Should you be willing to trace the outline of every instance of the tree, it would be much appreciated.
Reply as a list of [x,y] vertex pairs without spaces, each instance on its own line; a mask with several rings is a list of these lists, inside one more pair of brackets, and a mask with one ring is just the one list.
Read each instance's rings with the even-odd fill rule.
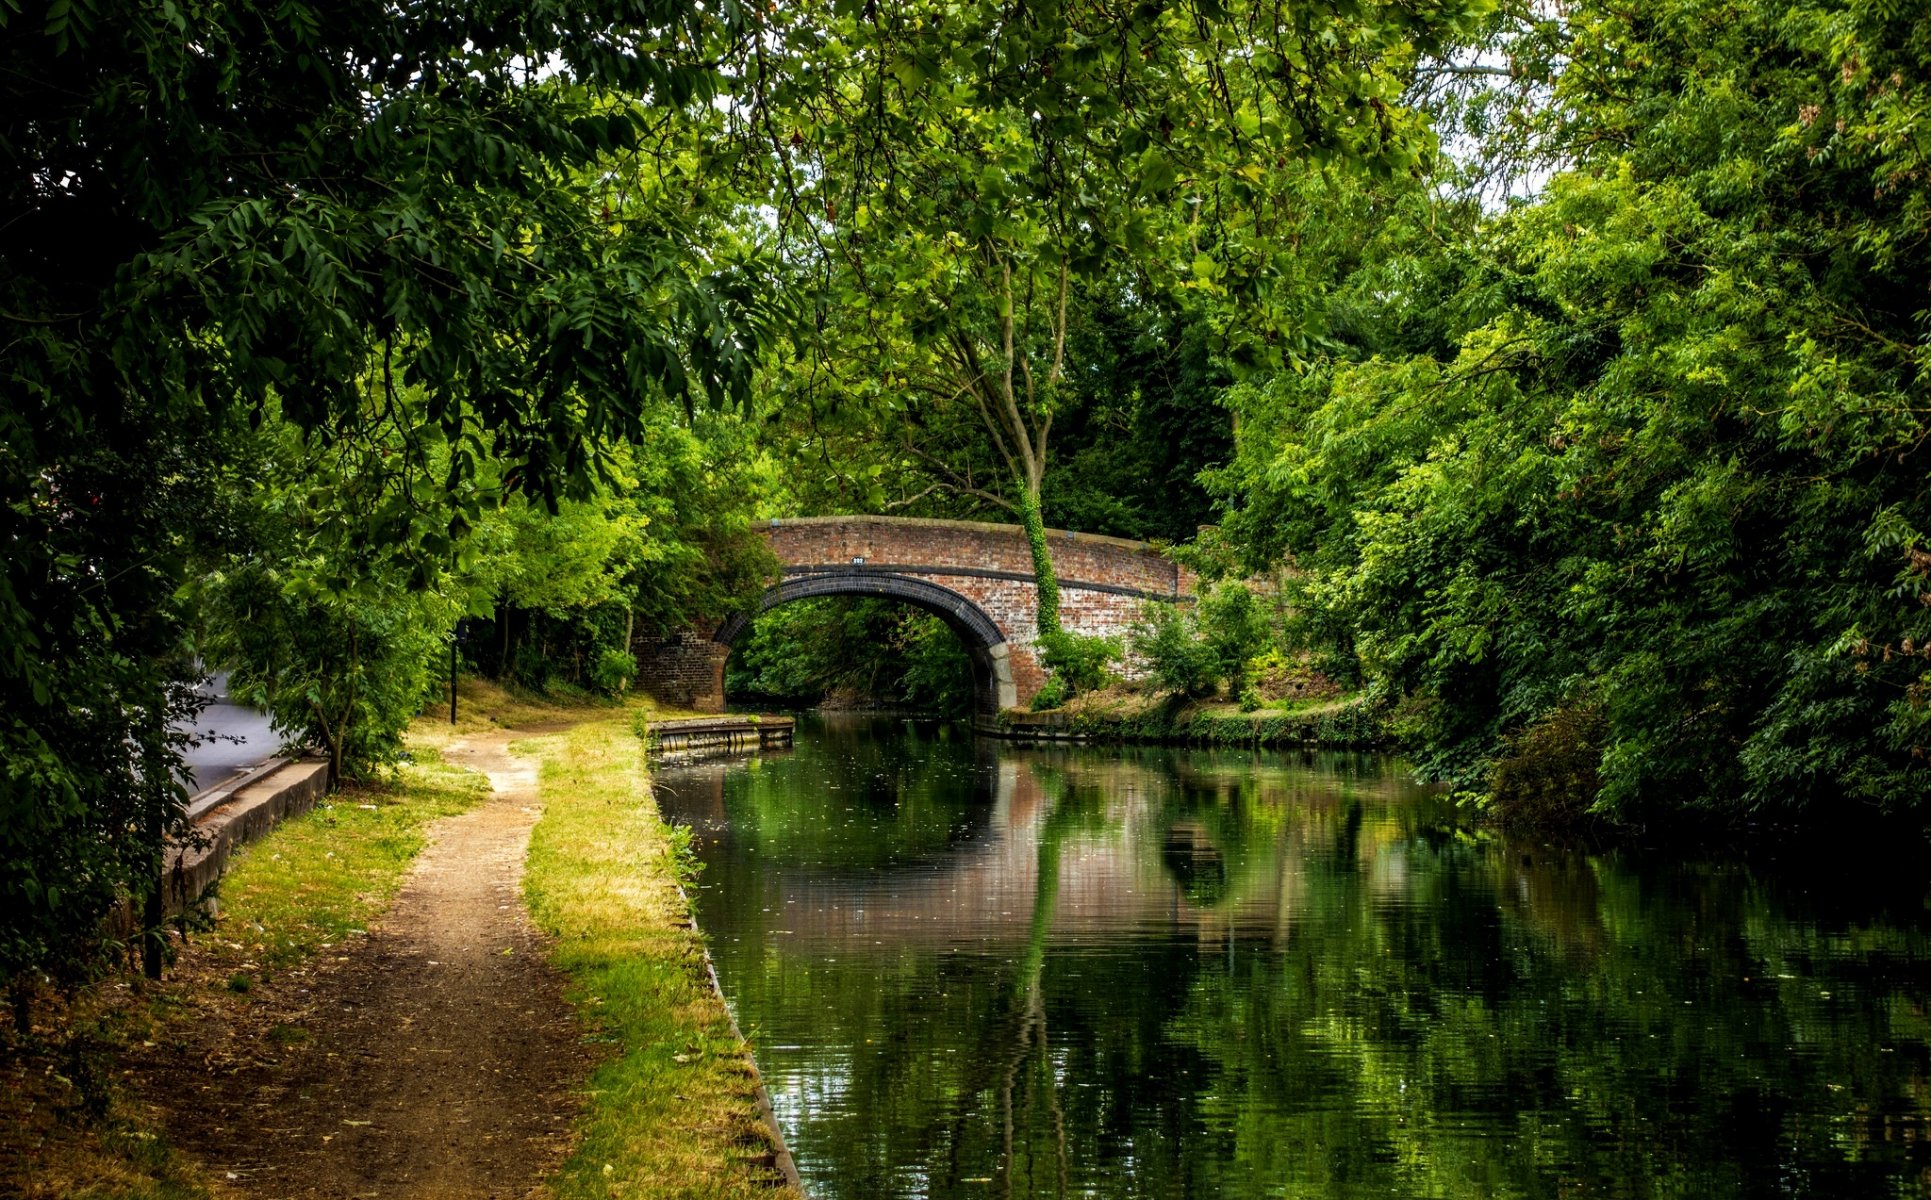
[[[381,3],[170,5],[53,2],[0,10],[0,431],[0,542],[8,546],[0,603],[0,829],[6,830],[0,900],[0,978],[16,984],[75,956],[116,892],[157,887],[164,831],[180,814],[166,731],[170,684],[181,677],[184,613],[176,596],[191,557],[195,511],[210,507],[196,467],[272,399],[290,423],[349,438],[366,408],[412,388],[450,446],[442,490],[459,498],[487,454],[511,462],[510,486],[543,497],[585,492],[598,473],[599,447],[638,432],[644,404],[657,395],[743,395],[755,323],[741,261],[696,253],[668,209],[606,217],[603,164],[650,153],[652,127],[708,100],[727,25],[680,0],[621,0],[565,7],[494,3],[403,9]],[[419,549],[439,559],[474,521],[461,507]]]
[[234,528],[220,546],[209,546],[194,586],[201,650],[209,666],[231,670],[230,695],[270,714],[274,729],[295,745],[319,747],[328,754],[331,786],[395,760],[407,723],[421,710],[431,677],[455,623],[473,605],[461,563],[482,548],[476,538],[459,539],[446,553],[441,548],[452,514],[473,505],[475,497],[449,496],[440,486],[451,447],[404,394],[389,410],[371,412],[354,438],[304,434],[269,411],[255,436],[236,435],[237,459],[223,485]]
[[1344,642],[1370,685],[1397,697],[1426,769],[1484,792],[1503,761],[1550,741],[1535,730],[1581,729],[1600,769],[1568,772],[1596,789],[1584,802],[1625,821],[1679,815],[1685,807],[1731,819],[1921,811],[1931,777],[1931,503],[1921,459],[1930,437],[1923,318],[1931,212],[1913,181],[1923,168],[1931,55],[1920,24],[1884,5],[1843,3],[1730,5],[1720,23],[1690,2],[1646,6],[1639,17],[1591,3],[1569,10],[1543,137],[1569,165],[1535,202],[1495,216],[1440,250],[1407,251],[1370,266],[1380,283],[1357,292],[1390,328],[1452,317],[1437,344],[1333,357],[1309,373],[1241,391],[1245,527],[1287,529],[1283,546],[1306,568],[1304,601]]
[[777,577],[777,562],[752,526],[753,515],[772,484],[751,440],[752,429],[733,414],[702,414],[693,424],[665,407],[639,444],[617,446],[609,456],[610,476],[589,499],[563,502],[554,515],[536,503],[513,497],[482,522],[464,559],[473,615],[495,617],[474,653],[478,662],[529,686],[543,687],[553,678],[596,684],[584,662],[622,669],[637,629],[661,631],[711,626],[754,601]]
[[[1109,288],[1235,300],[1244,319],[1221,321],[1221,338],[1241,357],[1280,357],[1269,312],[1270,282],[1291,251],[1268,237],[1281,205],[1272,183],[1290,160],[1366,162],[1383,171],[1411,169],[1427,151],[1425,135],[1399,107],[1402,66],[1463,14],[1451,3],[1364,9],[1254,3],[1124,7],[1059,0],[1017,8],[978,0],[933,5],[905,2],[773,8],[740,67],[788,244],[822,297],[804,330],[800,388],[825,387],[861,406],[880,433],[880,452],[920,462],[938,487],[1017,513],[1032,540],[1041,633],[1057,629],[1057,587],[1040,512],[1054,423],[1068,400],[1068,347],[1080,309]],[[968,439],[989,448],[990,473],[953,449]]]

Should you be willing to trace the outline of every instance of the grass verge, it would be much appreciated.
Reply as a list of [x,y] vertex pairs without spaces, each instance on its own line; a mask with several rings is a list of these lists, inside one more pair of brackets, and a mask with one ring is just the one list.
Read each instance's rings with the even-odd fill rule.
[[64,1004],[48,1006],[31,1035],[9,1047],[0,1071],[0,1194],[34,1200],[190,1200],[219,1193],[192,1163],[169,1148],[152,1116],[126,1089],[126,1059],[142,1048],[188,1041],[218,1057],[226,1045],[264,1036],[275,1042],[301,1038],[303,1031],[276,1019],[278,988],[298,986],[313,955],[358,937],[394,898],[407,868],[424,846],[429,822],[468,809],[489,790],[482,775],[445,765],[433,750],[420,749],[391,785],[347,789],[238,852],[221,882],[221,917],[185,947],[168,978],[158,986],[111,978]]
[[650,790],[642,746],[625,719],[606,719],[581,726],[550,741],[541,768],[542,817],[533,834],[525,875],[525,892],[537,924],[556,939],[555,961],[569,975],[571,1000],[614,1053],[594,1074],[579,1147],[552,1184],[558,1200],[766,1197],[796,1195],[783,1189],[757,1103],[755,1069],[708,977],[702,943],[678,886],[680,863]]
[[271,978],[274,971],[365,932],[364,925],[391,904],[407,869],[427,844],[426,826],[435,820],[464,812],[488,794],[489,781],[479,773],[445,764],[437,750],[417,747],[392,786],[347,788],[240,851],[223,878],[220,891],[223,913],[210,940],[213,952],[200,955],[202,967],[245,952],[249,961],[239,964]]

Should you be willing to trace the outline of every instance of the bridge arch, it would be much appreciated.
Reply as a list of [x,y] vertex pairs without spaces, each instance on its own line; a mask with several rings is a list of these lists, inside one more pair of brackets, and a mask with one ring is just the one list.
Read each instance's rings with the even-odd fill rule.
[[[991,710],[1028,703],[1047,679],[1035,649],[1038,636],[1031,541],[1021,527],[970,521],[851,515],[771,519],[756,527],[777,560],[781,580],[760,599],[761,610],[804,596],[846,595],[896,597],[939,615],[958,633],[973,660],[980,707]],[[1046,540],[1059,582],[1061,625],[1070,632],[1106,636],[1123,635],[1148,601],[1186,602],[1194,588],[1193,574],[1154,545],[1105,536],[1047,529]],[[723,708],[723,665],[750,619],[739,615],[717,626],[644,632],[633,641],[640,690],[668,704],[711,712]]]
[[[1018,703],[1007,638],[996,622],[977,603],[955,591],[923,579],[880,572],[825,570],[789,578],[766,590],[761,599],[759,613],[794,600],[826,596],[860,596],[898,599],[938,616],[953,630],[964,646],[973,665],[976,704],[981,711],[990,715]],[[713,635],[712,640],[725,648],[726,655],[751,624],[754,615],[740,614],[728,618]]]

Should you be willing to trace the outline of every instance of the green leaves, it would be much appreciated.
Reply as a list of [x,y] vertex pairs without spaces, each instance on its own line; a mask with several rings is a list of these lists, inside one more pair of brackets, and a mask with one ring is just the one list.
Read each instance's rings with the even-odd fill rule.
[[[696,147],[721,120],[713,66],[735,34],[729,18],[673,0],[539,7],[494,0],[437,10],[372,3],[107,4],[56,0],[36,7],[0,2],[0,186],[7,228],[0,264],[0,541],[11,547],[0,582],[0,645],[35,652],[0,656],[0,758],[35,766],[0,784],[0,824],[45,811],[44,836],[0,842],[0,980],[46,964],[78,969],[117,890],[149,887],[179,796],[169,763],[169,684],[187,676],[191,554],[222,555],[240,535],[213,476],[249,431],[284,420],[312,437],[314,487],[279,481],[261,518],[300,531],[246,571],[269,617],[318,656],[337,635],[362,643],[361,668],[264,666],[265,689],[340,714],[332,680],[364,677],[361,697],[390,715],[414,674],[386,665],[417,650],[444,563],[478,517],[478,463],[503,461],[498,483],[547,505],[594,490],[612,444],[639,436],[663,403],[742,402],[770,319],[755,237],[709,236],[732,191]],[[92,881],[67,888],[59,905],[17,904],[16,882],[68,876]]]
[[[1887,810],[1920,808],[1927,778],[1924,572],[1908,548],[1930,515],[1915,455],[1927,439],[1921,318],[1927,214],[1886,187],[1892,152],[1910,156],[1914,127],[1886,97],[1916,95],[1931,66],[1917,33],[1860,4],[1734,7],[1718,26],[1698,4],[1652,5],[1639,25],[1586,5],[1570,14],[1567,62],[1546,127],[1577,163],[1532,203],[1435,237],[1384,237],[1335,303],[1339,344],[1304,376],[1248,385],[1231,398],[1243,418],[1241,459],[1222,479],[1241,498],[1228,531],[1303,567],[1304,632],[1404,703],[1424,768],[1476,788],[1566,714],[1601,713],[1600,772],[1586,772],[1598,810],[1634,821],[1697,805],[1732,816],[1818,811],[1846,795]],[[1833,104],[1895,124],[1855,145]],[[1882,85],[1859,73],[1883,61]],[[1846,547],[1895,547],[1868,558]]]

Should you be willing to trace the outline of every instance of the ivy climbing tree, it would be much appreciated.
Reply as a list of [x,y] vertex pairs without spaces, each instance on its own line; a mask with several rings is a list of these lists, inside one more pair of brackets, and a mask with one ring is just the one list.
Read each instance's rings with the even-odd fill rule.
[[1283,172],[1345,161],[1385,172],[1414,169],[1431,148],[1424,128],[1400,107],[1405,68],[1467,16],[1457,1],[1370,5],[1201,0],[1164,5],[1052,0],[1014,5],[983,0],[867,0],[863,3],[771,7],[736,67],[747,104],[745,134],[771,170],[771,197],[796,275],[816,297],[797,329],[799,366],[786,383],[815,401],[859,407],[881,456],[919,464],[936,488],[1017,514],[1033,543],[1041,632],[1057,629],[1057,589],[1040,506],[1055,421],[1070,397],[1069,329],[1092,294],[1124,286],[1224,307],[1229,350],[1246,357],[1279,358],[1284,347],[1270,292],[1288,250],[1267,237],[1292,203],[1275,184]]

